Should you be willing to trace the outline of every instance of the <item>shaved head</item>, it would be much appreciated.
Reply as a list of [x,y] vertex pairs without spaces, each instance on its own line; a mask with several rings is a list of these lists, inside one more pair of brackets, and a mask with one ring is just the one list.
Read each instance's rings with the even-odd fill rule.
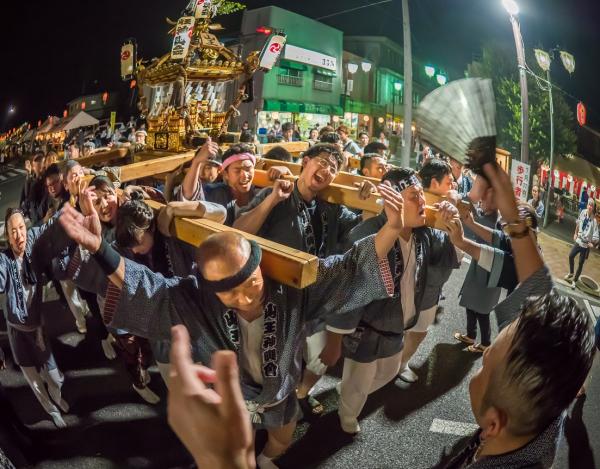
[[[208,281],[220,281],[234,276],[244,269],[252,253],[252,247],[248,240],[236,232],[224,232],[209,236],[200,246],[197,250],[196,255],[197,266],[202,277]],[[249,277],[240,284],[230,290],[214,292],[226,307],[234,309],[247,320],[252,320],[262,314],[262,303],[264,295],[264,283],[260,266],[257,266],[253,273],[248,272]]]
[[198,267],[203,277],[209,280],[220,280],[224,278],[232,276],[239,272],[246,263],[250,255],[251,249],[250,243],[240,234],[233,232],[224,232],[211,235],[201,244],[196,253],[196,259]]

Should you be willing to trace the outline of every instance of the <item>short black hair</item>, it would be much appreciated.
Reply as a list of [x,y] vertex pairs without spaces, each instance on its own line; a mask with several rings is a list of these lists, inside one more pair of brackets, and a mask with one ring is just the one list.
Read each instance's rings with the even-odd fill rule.
[[39,152],[35,154],[32,161],[36,163],[43,162],[45,155],[43,152]]
[[286,162],[292,162],[292,157],[288,150],[281,146],[275,146],[270,149],[267,153],[263,155],[264,158]]
[[363,135],[364,135],[370,138],[369,134],[366,132],[362,131],[358,133],[358,138],[359,138]]
[[370,162],[372,158],[382,158],[381,154],[375,153],[366,153],[361,157],[360,164],[360,169],[361,173],[362,171]]
[[251,130],[243,130],[240,135],[239,142],[242,143],[250,143],[254,142],[254,136]]
[[47,178],[54,176],[60,176],[61,174],[60,168],[59,168],[58,164],[54,163],[50,165],[49,165],[47,169],[45,170],[44,175],[44,180]]
[[506,359],[503,364],[492,372],[483,400],[483,410],[493,406],[505,412],[509,418],[508,432],[516,436],[525,436],[540,433],[568,407],[582,386],[591,368],[595,350],[593,324],[588,314],[579,307],[576,300],[553,291],[536,299],[527,299],[516,322],[511,325],[515,330]]
[[321,143],[336,144],[340,142],[341,138],[338,133],[334,132],[329,132],[321,135],[320,141]]
[[376,141],[368,144],[364,147],[364,152],[365,154],[370,153],[378,153],[381,151],[387,151],[388,147],[384,144],[380,142]]
[[343,164],[344,160],[341,152],[338,146],[333,144],[327,143],[319,143],[314,145],[304,152],[302,156],[305,157],[311,158],[311,159],[316,157],[323,153],[327,153],[334,157],[338,165],[337,169],[339,170]]
[[146,203],[140,200],[131,200],[126,202],[118,208],[115,235],[115,239],[118,246],[122,248],[132,248],[140,244],[144,233],[153,228],[154,220],[154,212]]
[[115,186],[111,180],[106,176],[100,175],[95,177],[90,181],[89,187],[93,187],[97,190],[105,191],[116,192]]
[[394,168],[387,172],[382,178],[381,182],[383,183],[389,181],[394,189],[399,190],[399,182],[407,178],[416,174],[414,170],[410,168]]
[[289,122],[287,122],[283,124],[281,128],[282,132],[287,132],[285,131],[293,130],[293,124]]
[[438,158],[434,158],[427,161],[420,171],[419,176],[425,189],[428,189],[431,185],[432,180],[434,179],[440,184],[447,175],[452,175],[452,169],[450,164]]

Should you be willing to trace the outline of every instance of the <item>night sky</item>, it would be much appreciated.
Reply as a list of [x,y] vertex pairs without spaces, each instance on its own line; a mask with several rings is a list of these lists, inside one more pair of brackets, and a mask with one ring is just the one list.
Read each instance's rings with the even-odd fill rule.
[[[67,102],[85,92],[126,89],[119,77],[119,54],[121,43],[132,36],[138,40],[140,57],[150,58],[164,54],[171,48],[165,18],[176,19],[188,0],[72,0],[49,2],[20,1],[3,2],[3,24],[0,28],[2,66],[0,74],[0,128],[4,130],[28,120],[34,123],[50,114],[61,116]],[[599,0],[518,0],[521,8],[520,17],[526,48],[541,47],[548,49],[557,45],[575,55],[577,67],[574,75],[570,78],[559,63],[555,63],[553,78],[562,89],[587,103],[590,121],[596,128],[600,128],[600,87],[598,76],[600,64],[600,4]],[[451,78],[459,78],[466,66],[480,51],[481,43],[491,41],[513,43],[512,33],[508,17],[499,0],[412,0],[411,4],[413,51],[416,56],[448,70]],[[401,0],[393,2],[322,20],[350,35],[385,35],[402,44]],[[376,0],[263,0],[249,0],[245,2],[249,9],[273,4],[315,18],[370,3]],[[228,28],[223,34],[235,35],[242,16],[238,14],[220,21]],[[18,111],[10,117],[7,112],[11,104]],[[569,97],[568,102],[575,106],[576,102]]]

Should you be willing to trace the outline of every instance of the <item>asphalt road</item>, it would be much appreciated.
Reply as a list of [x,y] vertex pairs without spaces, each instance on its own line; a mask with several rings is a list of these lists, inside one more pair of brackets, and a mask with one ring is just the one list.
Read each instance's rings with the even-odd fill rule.
[[[422,468],[434,467],[475,428],[468,395],[468,380],[479,366],[481,358],[468,353],[452,337],[453,331],[465,329],[465,316],[457,297],[468,265],[454,273],[444,290],[446,298],[442,303],[445,310],[411,363],[420,378],[416,384],[409,385],[397,380],[371,396],[361,417],[362,432],[353,439],[339,430],[335,385],[340,374],[339,366],[318,385],[317,396],[326,405],[326,414],[311,425],[303,422],[298,428],[295,443],[279,463],[282,468]],[[133,390],[120,361],[108,361],[102,354],[98,332],[99,321],[89,320],[87,336],[76,333],[72,315],[56,301],[44,310],[45,321],[59,366],[65,374],[64,395],[72,410],[65,418],[69,428],[57,430],[41,409],[19,370],[12,367],[0,374],[0,381],[35,439],[35,449],[27,453],[38,468],[156,468],[189,467],[191,459],[166,424],[166,389],[156,369],[152,369],[152,387],[164,400],[157,406],[147,405]],[[587,398],[576,402],[567,425],[565,443],[561,448],[554,468],[588,469],[600,465],[600,365],[597,360]],[[0,182],[1,210],[18,202],[20,182],[12,178]],[[586,314],[600,316],[600,306],[581,297],[576,297]],[[10,361],[10,353],[5,332],[0,332],[0,344]],[[259,448],[264,440],[264,434],[257,437]],[[4,321],[0,319],[0,330],[5,331]],[[578,295],[569,289],[565,294]]]

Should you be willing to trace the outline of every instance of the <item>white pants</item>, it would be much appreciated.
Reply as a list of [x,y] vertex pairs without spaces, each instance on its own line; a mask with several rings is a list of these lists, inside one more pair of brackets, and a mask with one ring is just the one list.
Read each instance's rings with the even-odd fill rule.
[[[61,389],[64,381],[64,377],[60,371],[56,368],[52,370],[47,370],[46,367],[42,368],[41,373],[34,367],[20,367],[23,373],[25,378],[37,399],[47,413],[57,412],[59,411],[55,404],[50,399],[49,392],[55,402],[60,402],[61,398]],[[46,389],[46,384],[48,387],[48,392]]]
[[320,355],[326,345],[327,335],[326,331],[320,331],[306,338],[305,346],[303,353],[306,364],[306,368],[313,373],[322,377],[327,371],[327,366],[322,363],[320,359]]
[[341,384],[341,394],[338,412],[342,421],[349,422],[354,422],[362,410],[369,394],[373,393],[394,379],[395,379],[400,369],[402,351],[392,356],[367,363],[362,363],[346,358],[344,362],[343,372]]
[[405,332],[409,332],[426,333],[431,325],[433,325],[438,305],[436,305],[428,309],[420,312],[418,321],[414,326]]
[[85,317],[89,312],[89,308],[86,301],[82,299],[79,292],[72,281],[65,280],[61,280],[60,283],[62,289],[69,308],[73,315],[77,323],[85,325],[86,322]]

